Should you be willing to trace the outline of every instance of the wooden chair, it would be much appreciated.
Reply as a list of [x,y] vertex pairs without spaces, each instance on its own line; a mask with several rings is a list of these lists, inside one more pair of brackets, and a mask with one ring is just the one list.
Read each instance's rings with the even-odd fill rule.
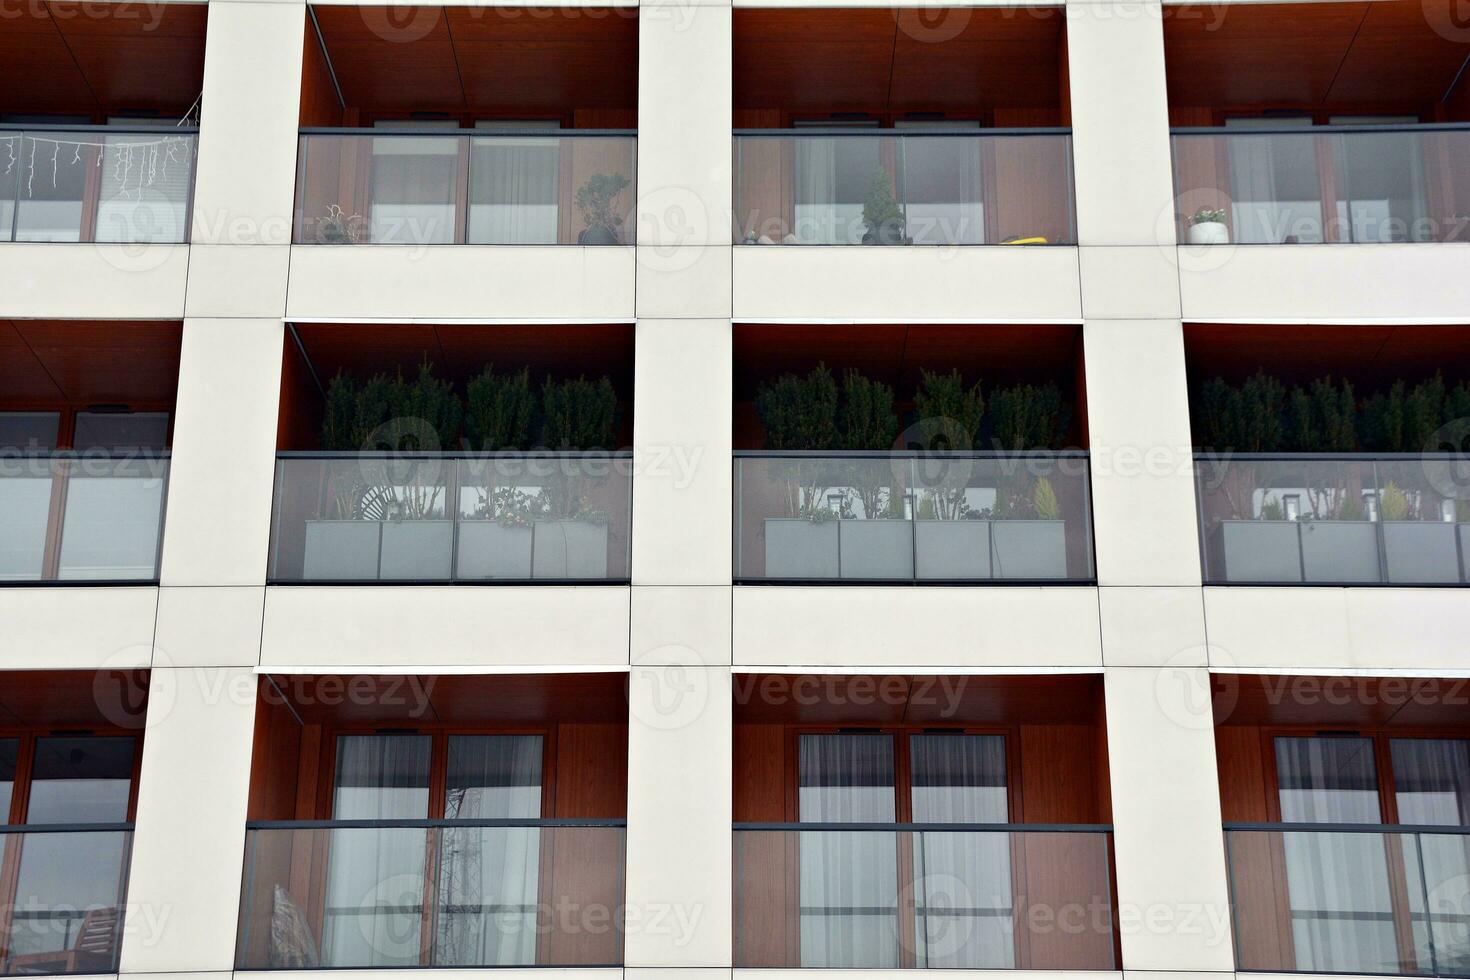
[[88,973],[108,973],[116,971],[118,937],[121,911],[117,906],[89,910],[85,914],[73,945],[67,949],[10,956],[8,972],[17,974]]

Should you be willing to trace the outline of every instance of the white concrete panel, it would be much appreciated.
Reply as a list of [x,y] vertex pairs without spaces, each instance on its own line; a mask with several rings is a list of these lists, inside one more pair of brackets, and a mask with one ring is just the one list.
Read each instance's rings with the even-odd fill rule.
[[159,915],[154,935],[125,935],[120,960],[122,973],[227,970],[233,965],[253,737],[257,678],[246,668],[156,668],[151,672],[147,730],[144,738],[128,894],[129,909],[150,909]]
[[640,585],[730,584],[732,563],[732,471],[731,460],[733,380],[731,323],[727,320],[639,320],[635,336],[635,396],[634,445],[637,467],[634,480],[632,536],[632,581]]
[[731,661],[732,598],[730,586],[635,586],[632,590],[630,639],[630,662],[635,665],[684,664],[729,665]]
[[1093,246],[1080,248],[1081,285],[1083,314],[1088,319],[1132,319],[1179,318],[1180,301],[1174,249],[1154,246]]
[[1367,320],[1465,322],[1470,306],[1470,278],[1463,274],[1470,261],[1470,243],[1388,244],[1202,246],[1179,249],[1180,283],[1184,318],[1203,321],[1325,322],[1334,323]]
[[160,581],[167,585],[264,585],[273,487],[284,329],[280,320],[188,319],[184,325]]
[[183,314],[189,258],[189,245],[108,245],[41,243],[0,243],[0,317],[12,318],[107,319],[179,319]]
[[[624,971],[620,968],[564,968],[538,967],[533,969],[501,967],[482,969],[435,967],[431,975],[449,980],[621,980]],[[424,969],[332,969],[331,974],[349,980],[417,980],[425,975]],[[240,980],[321,980],[322,971],[286,970],[256,971],[237,971],[233,975]],[[277,2],[277,0],[258,0],[258,2]]]
[[635,250],[630,247],[527,246],[308,246],[292,247],[287,318],[369,319],[394,321],[479,320],[584,320],[603,322],[630,320],[634,311]]
[[637,205],[638,245],[649,246],[730,245],[732,189],[732,15],[727,5],[674,10],[640,17],[638,70],[639,106]]
[[939,588],[841,586],[747,586],[734,589],[734,663],[738,665],[817,666],[1008,667],[1012,666],[1097,667],[1102,664],[1096,588],[1082,586]]
[[259,659],[264,599],[264,586],[248,587],[163,587],[159,594],[154,663],[161,666],[254,666]]
[[953,248],[849,246],[742,246],[734,248],[734,319],[865,320],[876,322],[1074,322],[1081,317],[1078,250],[1070,247],[975,247]]
[[1167,585],[1198,586],[1201,578],[1182,328],[1178,321],[1086,321],[1083,333],[1095,540],[1099,583],[1106,586]]
[[1199,667],[1176,666],[1161,669],[1149,667],[1110,667],[1105,670],[1104,691],[1116,861],[1117,893],[1124,970],[1187,970],[1230,971],[1234,962],[1222,824],[1207,671]]
[[732,245],[639,246],[636,292],[636,309],[639,318],[729,318],[732,310]]
[[185,313],[191,317],[260,317],[281,318],[284,313],[290,250],[289,246],[210,245],[200,244],[191,247]]
[[150,665],[159,590],[154,586],[138,587],[33,587],[0,589],[0,621],[6,625],[0,632],[0,669],[60,669],[110,667],[124,670]]
[[1149,587],[1104,587],[1099,590],[1099,599],[1104,663],[1110,666],[1156,666],[1167,665],[1205,666],[1207,662],[1204,607],[1200,589],[1192,587],[1153,588]]
[[1172,156],[1169,140],[1161,13],[1158,2],[1120,0],[1112,3],[1067,3],[1067,33],[1079,243],[1085,246],[1170,244],[1174,241]]
[[305,17],[305,5],[212,0],[209,4],[199,143],[191,236],[194,243],[248,245],[289,245],[293,210]]
[[727,972],[732,960],[732,680],[729,667],[678,665],[633,667],[630,677],[626,896],[630,917],[638,916],[625,937],[625,963],[630,973],[640,967],[724,967]]
[[1212,665],[1241,668],[1321,670],[1330,668],[1461,671],[1470,677],[1470,654],[1466,653],[1464,624],[1470,621],[1470,592],[1454,589],[1379,588],[1260,588],[1235,586],[1204,588],[1204,601]]
[[563,665],[627,665],[629,588],[616,586],[558,587],[503,586],[347,587],[292,586],[267,588],[260,663],[270,666],[403,666],[419,669],[437,666],[528,664]]
[[[944,980],[1056,980],[1060,977],[1074,977],[1078,980],[1123,980],[1123,973],[1115,971],[963,970],[946,968],[943,972]],[[936,971],[927,969],[844,969],[822,969],[821,976],[826,980],[931,980]],[[733,980],[809,980],[813,975],[812,970],[784,969],[737,969],[733,970]]]

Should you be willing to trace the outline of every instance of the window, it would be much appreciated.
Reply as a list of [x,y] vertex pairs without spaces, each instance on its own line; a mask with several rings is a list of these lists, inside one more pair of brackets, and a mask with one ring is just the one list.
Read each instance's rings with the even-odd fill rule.
[[[980,969],[1013,967],[1010,835],[1007,831],[891,830],[858,828],[803,831],[800,835],[801,950],[803,967],[898,967],[901,945],[912,941],[917,966]],[[823,733],[798,735],[798,812],[801,823],[895,824],[902,813],[911,824],[1004,824],[1009,814],[1004,736],[958,733]],[[912,896],[900,894],[900,867],[913,883]],[[896,779],[898,757],[904,757],[907,786]]]
[[[536,827],[471,825],[433,829],[415,821],[441,817],[448,820],[533,820],[542,816],[542,736],[535,735],[354,734],[337,737],[332,819],[390,822],[384,826],[339,827],[331,832],[322,946],[323,966],[415,966],[423,964],[425,902],[437,903],[429,946],[432,965],[507,965],[534,963],[541,830]],[[432,877],[426,874],[432,846],[437,869]],[[435,772],[443,773],[442,789],[435,790]]]

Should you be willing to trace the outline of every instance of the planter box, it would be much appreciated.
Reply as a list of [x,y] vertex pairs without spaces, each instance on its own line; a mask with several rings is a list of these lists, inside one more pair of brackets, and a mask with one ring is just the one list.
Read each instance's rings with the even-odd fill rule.
[[581,521],[535,521],[532,542],[532,579],[607,579],[608,525]]
[[814,522],[802,519],[765,519],[764,524],[765,546],[765,577],[780,579],[835,579],[839,577],[838,520]]
[[1260,582],[1281,583],[1302,581],[1301,550],[1298,525],[1292,521],[1262,521],[1226,520],[1221,522],[1217,533],[1220,544],[1219,553],[1223,561],[1224,582]]
[[459,524],[456,563],[456,577],[462,579],[493,580],[528,580],[532,578],[532,555],[533,531],[531,527],[504,526],[494,521],[464,521]]
[[1004,520],[991,522],[993,577],[999,579],[1065,579],[1067,575],[1065,521],[1057,520]]
[[446,581],[450,579],[452,554],[453,522],[448,520],[404,520],[383,522],[379,577],[386,580],[423,581]]
[[336,520],[307,520],[305,524],[304,552],[302,580],[372,580],[378,578],[381,523],[373,521]]
[[918,520],[914,525],[917,577],[922,580],[984,580],[991,578],[991,522],[982,520]]
[[912,523],[906,520],[894,519],[877,519],[873,520],[839,520],[839,577],[846,579],[901,580],[910,581],[913,577],[914,546]]
[[1457,524],[1445,522],[1386,521],[1382,525],[1388,581],[1392,583],[1422,583],[1426,584],[1459,583],[1461,574],[1461,559],[1457,549]]
[[1377,532],[1375,524],[1367,521],[1302,521],[1298,527],[1304,572],[1303,581],[1310,583],[1376,583],[1380,581]]

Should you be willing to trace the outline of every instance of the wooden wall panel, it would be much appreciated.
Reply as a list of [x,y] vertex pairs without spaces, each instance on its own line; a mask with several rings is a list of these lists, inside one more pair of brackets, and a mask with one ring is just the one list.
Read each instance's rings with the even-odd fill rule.
[[626,816],[628,727],[616,724],[559,724],[556,730],[556,780],[554,813],[548,815],[560,818],[622,818]]
[[733,728],[733,821],[738,822],[782,822],[795,817],[788,817],[787,787],[793,777],[788,773],[786,759],[787,729],[778,725],[735,724]]
[[315,24],[308,16],[305,27],[303,47],[302,86],[299,124],[303,127],[343,125],[343,107],[339,99]]
[[1096,759],[1098,733],[1094,727],[1079,725],[1022,725],[1019,729],[1021,760],[1019,795],[1021,806],[1020,823],[1099,823]]
[[1216,750],[1220,784],[1222,816],[1225,822],[1267,822],[1272,820],[1272,809],[1268,801],[1271,789],[1267,784],[1263,753],[1265,749],[1262,730],[1254,726],[1225,725],[1215,729]]

